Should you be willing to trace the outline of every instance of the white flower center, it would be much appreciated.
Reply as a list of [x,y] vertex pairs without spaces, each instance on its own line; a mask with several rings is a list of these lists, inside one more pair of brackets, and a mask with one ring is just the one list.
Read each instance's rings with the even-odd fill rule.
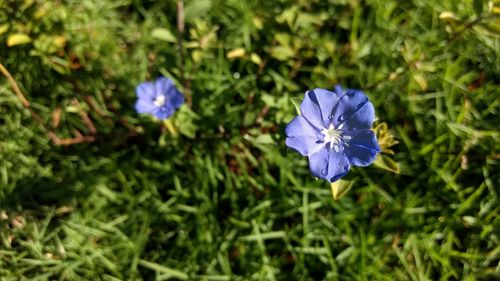
[[[343,127],[343,123],[337,128],[335,128],[332,123],[329,127],[330,128],[325,128],[320,131],[323,135],[323,142],[332,149],[333,149],[337,152],[340,152],[339,145],[342,141],[341,131],[339,130]],[[344,139],[348,140],[351,137],[347,136],[344,136]]]
[[341,138],[341,132],[337,130],[336,131],[332,123],[328,129],[325,128],[321,130],[321,132],[324,136],[324,142],[327,143],[333,142],[335,144],[339,143]]
[[160,107],[164,105],[165,103],[165,99],[166,99],[164,95],[158,95],[154,101],[154,105],[158,107]]

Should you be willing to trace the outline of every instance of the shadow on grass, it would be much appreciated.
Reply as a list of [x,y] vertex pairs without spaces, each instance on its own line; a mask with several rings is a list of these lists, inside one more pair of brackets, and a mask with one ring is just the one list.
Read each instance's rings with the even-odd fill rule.
[[[122,131],[117,133],[98,138],[96,142],[87,144],[82,144],[63,147],[53,147],[39,156],[40,164],[46,167],[50,167],[51,173],[50,177],[36,175],[20,180],[14,189],[6,195],[6,199],[3,205],[8,210],[36,209],[42,206],[60,206],[75,203],[82,199],[89,197],[95,190],[97,184],[108,181],[119,171],[126,175],[136,170],[140,157],[144,153],[152,155],[150,151],[139,151],[156,149],[146,142],[149,137],[158,138],[158,136],[142,135],[129,137]],[[170,159],[169,155],[158,151],[158,158]],[[57,157],[62,154],[65,157]]]

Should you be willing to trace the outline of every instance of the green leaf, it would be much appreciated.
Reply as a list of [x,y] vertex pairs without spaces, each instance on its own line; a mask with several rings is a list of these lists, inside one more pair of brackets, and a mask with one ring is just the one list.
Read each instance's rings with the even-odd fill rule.
[[342,180],[338,180],[332,183],[331,182],[331,187],[332,195],[334,200],[338,200],[344,196],[352,187],[354,183],[354,181]]
[[479,25],[474,28],[475,31],[482,34],[498,38],[500,38],[500,19],[495,19],[497,20],[492,20]]
[[291,29],[293,27],[293,23],[297,15],[297,7],[293,6],[291,8],[287,9],[277,16],[276,19],[279,23],[284,23],[286,22]]
[[0,35],[6,32],[9,28],[9,24],[8,23],[0,25]]
[[171,31],[165,28],[156,28],[151,32],[151,36],[154,38],[168,42],[174,43],[177,41],[176,38]]
[[175,269],[169,268],[160,264],[140,259],[138,263],[142,266],[143,266],[156,272],[160,272],[179,279],[181,280],[185,280],[189,279],[189,276],[185,273],[181,271]]
[[270,107],[275,107],[277,103],[276,99],[277,98],[273,96],[268,94],[263,94],[261,97],[262,100],[265,104],[266,105]]
[[204,15],[210,10],[211,6],[212,5],[211,0],[196,0],[198,1],[193,1],[188,5],[186,6],[185,11],[185,19],[188,20],[203,16]]
[[198,129],[197,124],[198,124],[197,120],[199,120],[199,116],[194,112],[187,106],[183,104],[179,109],[173,117],[173,124],[178,131],[183,135],[189,138],[194,139],[196,135]]
[[400,172],[400,168],[399,164],[387,156],[383,155],[378,155],[374,163],[375,166],[382,169],[399,174]]
[[475,12],[477,16],[479,16],[483,13],[484,1],[482,0],[473,0],[473,7]]
[[22,33],[17,33],[15,34],[9,35],[7,39],[7,46],[10,47],[18,45],[26,44],[31,42],[31,38],[27,35]]
[[298,115],[302,115],[301,114],[300,106],[302,102],[302,99],[297,97],[293,97],[290,99],[294,106]]
[[254,63],[258,65],[260,65],[262,63],[262,59],[261,58],[258,54],[254,53],[252,53],[250,57],[250,60]]
[[271,51],[271,56],[281,61],[284,61],[295,56],[295,51],[291,48],[287,46],[276,46],[278,47],[274,47]]
[[428,87],[428,83],[425,77],[422,73],[417,73],[412,75],[413,78],[417,83],[422,90],[425,91],[426,91]]
[[262,134],[258,136],[254,138],[253,137],[253,142],[260,144],[275,144],[275,142],[270,134]]

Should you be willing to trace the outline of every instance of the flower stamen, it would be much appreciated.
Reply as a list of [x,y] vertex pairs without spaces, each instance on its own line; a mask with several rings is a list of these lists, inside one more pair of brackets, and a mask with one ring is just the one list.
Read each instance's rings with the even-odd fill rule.
[[166,99],[164,95],[158,95],[154,101],[154,105],[158,107],[160,107],[164,105],[166,101]]
[[339,152],[339,149],[338,144],[342,141],[341,137],[341,133],[340,131],[335,129],[332,123],[327,130],[326,128],[325,128],[320,131],[323,135],[323,142],[328,145],[330,149],[335,149],[336,152]]

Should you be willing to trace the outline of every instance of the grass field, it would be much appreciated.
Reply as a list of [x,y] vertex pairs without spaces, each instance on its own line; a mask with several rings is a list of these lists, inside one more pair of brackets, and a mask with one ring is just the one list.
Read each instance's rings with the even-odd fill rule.
[[[0,0],[0,175],[0,280],[461,280],[500,280],[500,89],[500,1],[494,0],[247,0],[187,0],[179,10],[177,1],[129,0]],[[381,155],[389,167],[353,168],[344,179],[353,186],[340,200],[333,200],[329,183],[311,176],[306,159],[285,146],[285,126],[296,114],[295,105],[309,88],[333,88],[337,83],[347,88],[363,89],[375,107],[377,123],[388,128],[381,133],[400,142]],[[188,101],[165,124],[134,111],[136,85],[161,75],[172,78]]]

